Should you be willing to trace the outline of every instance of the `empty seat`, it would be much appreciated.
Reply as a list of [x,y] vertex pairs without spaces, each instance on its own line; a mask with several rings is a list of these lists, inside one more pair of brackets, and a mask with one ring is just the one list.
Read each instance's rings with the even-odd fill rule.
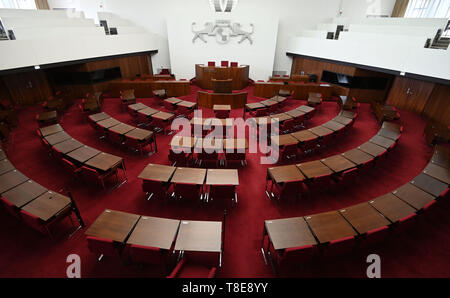
[[18,219],[21,219],[20,213],[20,209],[15,206],[15,205],[5,198],[4,197],[0,197],[0,202],[1,204],[8,213]]
[[113,240],[101,238],[97,237],[87,236],[88,247],[91,253],[93,253],[99,255],[98,260],[99,261],[105,256],[113,257],[120,256],[121,252],[121,250],[119,246],[117,246]]
[[351,236],[340,239],[334,240],[329,242],[329,244],[323,251],[325,257],[335,257],[345,255],[351,253],[355,245],[355,238],[354,236]]
[[230,62],[227,61],[221,61],[221,66],[224,67],[228,67],[228,63]]

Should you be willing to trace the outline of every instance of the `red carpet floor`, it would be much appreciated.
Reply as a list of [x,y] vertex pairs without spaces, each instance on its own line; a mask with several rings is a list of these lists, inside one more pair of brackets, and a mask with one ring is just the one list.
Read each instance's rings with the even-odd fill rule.
[[[137,176],[148,163],[170,164],[168,160],[168,144],[172,136],[157,135],[159,153],[143,157],[99,139],[95,136],[92,128],[83,120],[76,104],[63,115],[61,124],[68,133],[85,144],[106,152],[124,157],[126,161],[128,182],[110,193],[106,193],[98,188],[73,179],[71,175],[64,173],[57,163],[46,154],[35,132],[37,127],[33,116],[41,110],[40,106],[25,108],[19,112],[19,123],[4,146],[10,161],[24,174],[50,189],[57,191],[67,186],[72,192],[88,227],[107,208],[151,216],[198,220],[223,220],[223,210],[227,208],[225,250],[222,267],[218,273],[218,277],[274,277],[270,267],[265,265],[260,250],[263,225],[264,220],[285,217],[300,216],[337,209],[368,200],[394,190],[416,176],[424,168],[431,156],[432,149],[427,146],[422,135],[425,123],[421,117],[401,110],[401,122],[405,129],[399,144],[387,159],[377,165],[370,173],[361,175],[359,183],[347,190],[333,191],[306,199],[276,203],[268,200],[264,193],[266,170],[267,166],[259,164],[260,154],[248,154],[248,166],[239,170],[240,185],[238,189],[239,204],[231,210],[229,202],[212,202],[206,205],[190,202],[146,201]],[[142,268],[113,258],[104,258],[100,263],[88,250],[83,229],[69,240],[62,232],[71,224],[67,221],[52,227],[57,240],[51,240],[40,235],[1,211],[0,222],[0,277],[65,277],[67,265],[66,258],[69,254],[78,254],[81,258],[82,277],[162,277],[161,272],[150,266]],[[328,262],[307,267],[297,277],[366,277],[366,258],[369,253],[378,253],[381,258],[382,277],[450,277],[450,219],[445,210],[437,209],[433,219],[421,222],[418,228],[386,242],[382,246]],[[349,134],[341,137],[332,147],[323,152],[313,154],[303,161],[317,159],[346,151],[368,141],[380,128],[366,103],[359,108],[359,116]],[[311,127],[322,124],[335,116],[338,112],[337,103],[325,102],[307,126]],[[118,99],[106,99],[103,110],[123,122],[132,123],[129,114],[121,111]],[[159,108],[154,99],[139,99],[142,103]],[[305,102],[289,100],[286,110]],[[192,87],[192,95],[183,98],[194,101],[198,88]],[[249,102],[260,100],[252,95],[253,88],[249,87]],[[232,116],[242,116],[242,110],[232,111]],[[208,116],[213,115],[211,110],[203,112]]]

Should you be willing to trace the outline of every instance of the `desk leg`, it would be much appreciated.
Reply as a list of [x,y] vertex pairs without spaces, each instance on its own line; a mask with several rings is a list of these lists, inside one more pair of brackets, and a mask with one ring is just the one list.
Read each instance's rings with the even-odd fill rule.
[[262,255],[266,266],[267,265],[268,265],[265,252],[264,246],[264,242],[266,234],[267,234],[265,224],[264,225],[262,239],[261,245],[261,249]]

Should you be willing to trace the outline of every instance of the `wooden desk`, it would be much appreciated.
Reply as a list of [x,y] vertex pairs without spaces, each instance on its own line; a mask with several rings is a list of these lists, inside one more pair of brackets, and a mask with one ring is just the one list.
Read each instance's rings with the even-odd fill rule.
[[99,126],[104,127],[102,128],[109,129],[111,127],[115,126],[119,124],[121,124],[122,123],[114,118],[109,118],[102,120],[98,122],[97,122]]
[[401,135],[401,133],[396,131],[393,131],[385,128],[381,128],[377,134],[377,135],[394,140],[398,140]]
[[269,99],[279,102],[277,103],[281,103],[287,100],[287,98],[288,97],[284,96],[277,95],[275,96]]
[[356,115],[356,113],[349,111],[341,111],[339,115],[340,116],[352,119],[354,119]]
[[139,175],[138,178],[140,179],[157,181],[164,182],[169,182],[174,173],[176,169],[176,167],[169,166],[156,164],[148,164],[142,171]]
[[299,141],[302,142],[308,141],[313,139],[317,139],[318,137],[317,135],[313,133],[309,130],[301,130],[303,131],[298,131],[294,133],[291,133],[290,135]]
[[247,148],[248,150],[248,143],[247,139],[224,139],[224,149],[228,152],[232,152],[237,151],[235,152],[240,152],[243,151],[244,153]]
[[1,194],[17,186],[18,185],[23,183],[28,180],[28,178],[20,172],[17,170],[13,170],[1,175],[0,176],[0,194]]
[[401,219],[414,213],[416,210],[406,203],[391,193],[389,193],[382,196],[378,197],[373,200],[369,201],[370,204],[388,219],[392,222],[396,222]]
[[269,178],[273,181],[278,184],[288,182],[301,181],[305,179],[305,177],[295,165],[288,165],[284,166],[281,166],[269,168],[267,170],[268,179]]
[[206,181],[205,185],[231,185],[235,186],[239,185],[239,183],[238,170],[234,169],[208,169],[207,172]]
[[239,90],[243,89],[248,86],[249,70],[249,65],[244,65],[237,67],[206,66],[202,64],[195,64],[195,75],[196,79],[195,83],[202,89],[213,90],[214,88],[212,79],[221,80],[226,80],[231,79],[232,81],[231,86],[233,90]]
[[206,169],[194,168],[186,168],[178,167],[175,172],[171,180],[172,184],[173,183],[192,184],[203,185],[203,184],[205,180],[207,170]]
[[[318,105],[322,103],[322,99],[320,94],[319,94],[320,96],[311,96],[311,92],[307,100],[307,104],[310,105],[314,106]],[[315,94],[314,92],[313,94]]]
[[110,127],[109,130],[116,133],[120,135],[124,135],[129,132],[135,129],[135,127],[124,123],[120,123],[120,124]]
[[57,113],[57,111],[49,111],[47,112],[39,113],[38,120],[40,122],[49,122],[56,121],[58,116]]
[[139,215],[123,212],[106,209],[95,221],[88,229],[85,233],[88,236],[110,239],[114,241],[124,243],[140,217]]
[[196,142],[195,147],[196,152],[213,151],[218,152],[222,152],[223,150],[223,139],[209,138],[198,138]]
[[327,128],[323,126],[318,126],[308,129],[311,132],[316,135],[320,137],[322,137],[329,134],[333,133],[333,130]]
[[175,250],[186,251],[216,252],[221,253],[222,239],[222,222],[204,221],[190,221],[182,220],[181,222],[179,231],[175,246]]
[[140,110],[142,110],[147,108],[149,107],[144,104],[140,103],[135,103],[137,104],[132,104],[128,106],[128,108],[134,110],[136,112]]
[[72,138],[54,145],[53,147],[60,151],[61,151],[62,154],[66,154],[83,146],[85,146],[83,144],[76,140]]
[[213,89],[212,87],[212,89],[214,93],[232,93],[232,87],[233,81],[232,79],[218,80],[212,78],[211,81]]
[[342,157],[343,156],[352,162],[357,165],[360,165],[373,159],[373,157],[365,152],[358,149],[353,149],[346,152],[342,153]]
[[266,107],[270,107],[276,105],[278,105],[278,102],[274,100],[270,99],[269,99],[259,102],[264,105]]
[[284,113],[286,114],[292,117],[292,118],[296,118],[304,115],[305,113],[299,110],[295,109],[291,110]]
[[170,145],[172,149],[185,148],[193,149],[198,139],[197,139],[193,137],[178,136],[174,136],[171,141]]
[[299,110],[305,113],[309,113],[315,110],[315,108],[303,105],[300,106],[295,109],[298,110]]
[[231,111],[231,105],[224,105],[214,104],[213,107],[213,111],[215,112],[220,110],[221,111]]
[[183,100],[180,99],[175,97],[171,97],[164,100],[164,102],[166,102],[170,104],[175,105]]
[[54,134],[49,135],[44,137],[50,145],[54,145],[56,144],[72,138],[72,137],[65,132],[66,131],[62,131]]
[[151,247],[156,247],[161,249],[170,250],[173,243],[177,234],[179,226],[181,221],[177,220],[162,218],[155,217],[141,216],[132,232],[127,241],[127,244],[131,244],[144,246]]
[[396,142],[395,141],[389,138],[384,137],[379,135],[376,135],[370,139],[370,143],[371,142],[377,145],[378,145],[387,149],[392,145]]
[[6,154],[3,150],[3,149],[0,148],[0,159],[6,159],[7,158]]
[[245,105],[245,110],[248,111],[253,111],[259,109],[265,108],[265,105],[264,105],[259,102],[255,102],[257,103],[249,103]]
[[110,115],[104,112],[100,112],[102,113],[98,113],[90,115],[89,116],[90,120],[92,120],[94,122],[98,122],[106,119],[111,118]]
[[174,118],[175,115],[174,114],[160,111],[156,113],[151,115],[152,118],[159,119],[162,121],[168,121],[173,118]]
[[177,102],[177,106],[187,107],[185,108],[189,109],[192,109],[196,107],[197,105],[197,103],[193,102],[186,101],[182,101],[178,103]]
[[295,218],[291,218],[271,220],[266,220],[264,224],[265,230],[267,233],[276,251],[277,250],[296,247],[300,247],[308,245],[313,245],[317,244],[317,243],[306,222],[303,217],[297,217]]
[[338,131],[344,128],[346,126],[333,120],[330,121],[325,123],[321,126],[328,128],[333,131]]
[[278,113],[280,114],[276,114],[269,116],[276,121],[280,122],[280,123],[285,121],[288,120],[292,119],[292,117],[286,113]]
[[31,180],[27,180],[29,181],[22,183],[6,192],[1,195],[4,197],[18,208],[21,208],[28,203],[38,197],[44,193],[48,191],[48,190],[39,184]]
[[388,130],[390,130],[394,132],[400,132],[400,127],[402,127],[398,124],[390,122],[384,121],[382,125],[382,128],[384,128]]
[[276,145],[280,147],[287,145],[296,144],[298,144],[298,140],[289,134],[284,134],[286,135],[279,135],[277,141],[277,137],[273,136],[271,137],[271,141]]
[[306,216],[305,218],[311,229],[318,239],[321,244],[330,242],[331,241],[353,236],[357,234],[349,223],[342,217],[338,211],[332,211]]
[[442,182],[446,183],[447,185],[450,184],[450,170],[448,169],[432,163],[429,163],[425,169],[424,169],[423,173],[428,175],[441,181]]
[[85,145],[85,146],[79,148],[69,153],[68,152],[68,156],[74,160],[81,163],[85,163],[86,161],[99,154],[100,154],[100,151],[93,148]]
[[138,111],[138,113],[144,115],[148,117],[149,116],[151,116],[159,112],[158,110],[148,107],[143,109],[142,109]]
[[353,119],[342,116],[338,116],[334,118],[333,121],[337,122],[346,126],[350,124],[353,121],[351,120]]
[[339,173],[355,167],[356,167],[356,165],[341,155],[335,155],[321,160],[322,164],[323,163],[331,169],[336,173]]
[[155,134],[151,131],[144,129],[138,128],[134,128],[134,129],[130,131],[125,134],[126,137],[131,137],[136,139],[140,141],[143,141],[151,139],[154,135]]
[[436,198],[410,183],[407,183],[391,193],[399,198],[413,207],[417,210],[421,209],[430,202]]
[[87,160],[85,163],[88,166],[98,170],[103,171],[105,172],[114,168],[122,164],[123,166],[123,158],[110,154],[102,152]]
[[410,183],[433,195],[433,196],[438,197],[447,187],[448,189],[448,184],[442,182],[435,178],[423,173],[421,173],[421,174],[414,178]]
[[5,173],[15,169],[15,168],[8,159],[4,159],[0,161],[0,175],[4,174]]
[[363,151],[375,157],[382,154],[386,151],[386,149],[373,143],[371,143],[370,141],[358,146],[358,149]]
[[310,179],[319,176],[333,174],[333,171],[330,169],[324,164],[318,160],[313,161],[297,164],[297,166],[300,170],[305,176],[306,178]]
[[70,198],[54,192],[49,191],[39,196],[33,200],[22,208],[24,210],[38,217],[43,221],[47,221],[69,206],[71,202]]
[[341,215],[348,221],[359,234],[364,234],[370,231],[390,224],[390,222],[370,205],[366,202],[358,204],[340,210]]

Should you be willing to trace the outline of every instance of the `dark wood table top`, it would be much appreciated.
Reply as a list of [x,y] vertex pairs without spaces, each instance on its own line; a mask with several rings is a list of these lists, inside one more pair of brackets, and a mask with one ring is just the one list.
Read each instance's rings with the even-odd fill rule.
[[281,96],[277,95],[269,99],[276,101],[280,103],[286,100],[287,98],[285,96]]
[[393,140],[397,140],[401,135],[402,134],[398,131],[393,131],[385,128],[382,128],[378,131],[377,135],[384,136],[382,137],[388,138]]
[[383,121],[382,128],[384,128],[395,132],[399,132],[400,130],[400,125],[395,123],[385,121],[384,123]]
[[331,241],[353,236],[357,234],[352,227],[344,218],[338,211],[332,211],[306,216],[305,218],[311,229],[321,244],[322,243],[326,243]]
[[395,143],[395,140],[378,135],[376,135],[370,139],[370,143],[371,142],[377,145],[378,145],[387,149],[388,148],[393,144]]
[[293,133],[289,134],[296,139],[301,142],[303,142],[314,139],[317,139],[318,136],[310,131],[311,130],[303,130]]
[[135,103],[137,104],[132,104],[127,107],[131,109],[133,110],[136,111],[142,110],[147,108],[149,107],[144,104],[140,103]]
[[447,184],[450,184],[450,169],[431,163],[430,162],[424,170],[423,173],[428,175],[441,181]]
[[266,106],[258,102],[255,103],[249,103],[245,105],[245,106],[247,110],[253,110],[260,109],[265,107]]
[[294,218],[290,218],[271,220],[265,220],[265,226],[266,230],[273,245],[276,250],[318,244],[314,237],[307,224],[303,217],[296,217]]
[[54,145],[53,147],[57,149],[63,153],[64,154],[66,154],[70,152],[83,146],[84,146],[82,143],[72,138]]
[[47,192],[41,195],[23,207],[22,209],[38,217],[44,221],[47,221],[53,217],[71,204],[70,198],[57,193],[51,191],[47,191]]
[[260,103],[267,107],[273,106],[274,105],[278,105],[278,102],[274,100],[270,99],[266,99],[268,100],[261,101]]
[[110,115],[104,112],[99,112],[101,113],[97,113],[95,114],[89,115],[89,117],[92,121],[97,122],[110,118],[111,118]]
[[321,93],[313,92],[309,92],[308,95],[309,98],[322,98],[322,94]]
[[45,137],[45,138],[50,145],[54,145],[56,144],[72,138],[71,136],[64,131],[60,131],[62,132],[57,132],[57,133],[46,136]]
[[57,111],[47,111],[49,112],[45,112],[39,113],[38,120],[39,121],[48,121],[57,119]]
[[313,161],[297,164],[297,166],[300,170],[305,176],[306,177],[310,179],[316,177],[331,174],[334,172],[319,160],[315,160]]
[[175,250],[190,251],[215,252],[221,252],[222,240],[222,222],[204,221],[192,221],[182,220],[181,223],[175,246]]
[[345,158],[353,162],[354,164],[359,165],[364,163],[374,158],[372,156],[365,152],[356,148],[351,150],[350,150],[343,153],[342,154]]
[[296,118],[304,115],[305,113],[302,111],[295,109],[291,110],[286,112],[285,113],[293,118]]
[[118,211],[106,209],[95,221],[88,229],[85,233],[86,235],[96,237],[108,239],[118,242],[124,243],[140,217],[139,215]]
[[309,104],[320,104],[321,102],[321,97],[308,97],[307,102]]
[[419,188],[410,183],[406,183],[406,184],[402,186],[396,190],[392,192],[393,194],[413,207],[418,210],[422,209],[428,203],[435,199],[435,197]]
[[121,122],[113,118],[108,118],[97,122],[99,126],[103,127],[104,128],[109,129],[109,128],[117,125],[121,123]]
[[332,170],[337,173],[356,167],[356,164],[355,164],[343,156],[341,155],[335,155],[321,160],[321,162],[328,166]]
[[323,126],[330,129],[330,130],[337,131],[345,127],[346,126],[342,124],[333,120],[331,120],[321,125]]
[[218,119],[220,118],[212,118],[210,124],[212,126],[220,126],[225,127],[223,126],[232,127],[234,124],[234,119],[232,118]]
[[69,157],[81,163],[83,163],[95,156],[101,153],[100,152],[100,151],[91,147],[84,145],[84,146],[77,149],[67,154]]
[[190,120],[190,124],[192,125],[199,126],[203,126],[201,125],[207,126],[211,124],[212,120],[211,118],[195,118],[195,117]]
[[26,181],[29,180],[27,177],[17,170],[13,170],[1,175],[0,176],[0,194],[1,194]]
[[194,168],[184,168],[178,167],[175,172],[171,180],[171,182],[176,183],[181,183],[202,185],[204,183],[206,175],[207,170],[206,169]]
[[217,152],[222,151],[223,147],[223,139],[209,138],[196,138],[195,145],[195,150],[199,150],[199,152],[208,150],[209,151],[213,150]]
[[144,246],[155,247],[162,249],[169,250],[173,243],[177,234],[179,226],[181,221],[177,220],[162,218],[145,216],[141,216],[135,227],[132,232],[127,241],[128,244],[140,245]]
[[164,101],[171,104],[176,104],[182,101],[181,99],[175,97],[171,97],[164,100]]
[[184,101],[183,100],[181,101],[176,104],[177,106],[181,106],[185,107],[189,109],[194,107],[198,104],[194,102]]
[[347,118],[353,119],[356,115],[354,112],[350,111],[341,111],[339,115]]
[[148,116],[150,116],[155,114],[159,112],[159,111],[150,107],[147,107],[147,108],[139,110],[138,113]]
[[174,114],[160,111],[158,113],[154,114],[151,115],[152,118],[156,118],[161,120],[164,121],[170,120],[170,119],[174,117]]
[[276,121],[281,122],[291,119],[292,119],[292,116],[288,115],[290,114],[284,113],[280,113],[278,114],[274,114],[270,116],[270,117]]
[[281,183],[295,181],[301,181],[305,179],[305,177],[295,165],[288,165],[284,166],[280,166],[276,167],[268,168],[268,174],[275,183]]
[[[289,134],[283,134],[285,135],[272,136],[271,139],[274,144],[278,146],[283,146],[292,144],[296,144],[299,142],[296,138]],[[278,141],[277,139],[278,137]]]
[[31,180],[29,180],[17,186],[2,194],[2,196],[12,203],[17,207],[20,208],[44,193],[48,191],[48,190],[39,184]]
[[391,193],[388,193],[369,201],[370,204],[388,219],[393,223],[405,217],[410,215],[416,211],[415,209]]
[[129,132],[135,129],[135,127],[124,123],[120,123],[120,124],[110,127],[109,130],[119,134],[122,135],[124,135]]
[[0,161],[0,175],[4,174],[5,173],[15,169],[14,165],[7,159],[4,159]]
[[342,116],[338,116],[333,119],[334,121],[344,125],[347,125],[351,123],[353,119]]
[[151,138],[154,134],[153,132],[148,130],[139,128],[136,128],[126,133],[125,136],[131,137],[140,140],[138,141],[143,141]]
[[357,204],[340,210],[341,215],[356,229],[359,234],[363,234],[368,232],[374,229],[382,227],[390,224],[390,222],[381,214],[368,203],[364,201],[364,203]]
[[386,151],[386,149],[369,141],[359,146],[358,145],[358,149],[363,151],[375,157],[379,155],[380,155]]
[[304,105],[302,105],[296,108],[296,109],[301,111],[305,113],[308,113],[314,110],[315,110],[315,108]]
[[107,171],[114,168],[115,167],[122,163],[123,159],[123,158],[108,153],[102,152],[87,160],[85,163],[86,165],[101,171]]
[[40,128],[40,130],[42,134],[43,137],[48,136],[55,133],[62,131],[63,131],[63,128],[58,124],[54,124],[52,125]]
[[320,137],[322,137],[329,134],[333,133],[333,130],[330,130],[330,129],[323,126],[318,126],[314,127],[307,130],[309,131],[316,135]]
[[176,167],[163,165],[155,164],[148,164],[142,171],[139,175],[138,177],[139,179],[150,180],[165,182],[169,182],[174,173],[176,169]]
[[448,186],[449,185],[433,177],[423,173],[421,173],[410,182],[411,183],[416,186],[429,193],[436,197],[438,197]]
[[206,181],[206,185],[232,185],[236,186],[239,185],[239,181],[238,170],[234,169],[208,169],[207,172]]

